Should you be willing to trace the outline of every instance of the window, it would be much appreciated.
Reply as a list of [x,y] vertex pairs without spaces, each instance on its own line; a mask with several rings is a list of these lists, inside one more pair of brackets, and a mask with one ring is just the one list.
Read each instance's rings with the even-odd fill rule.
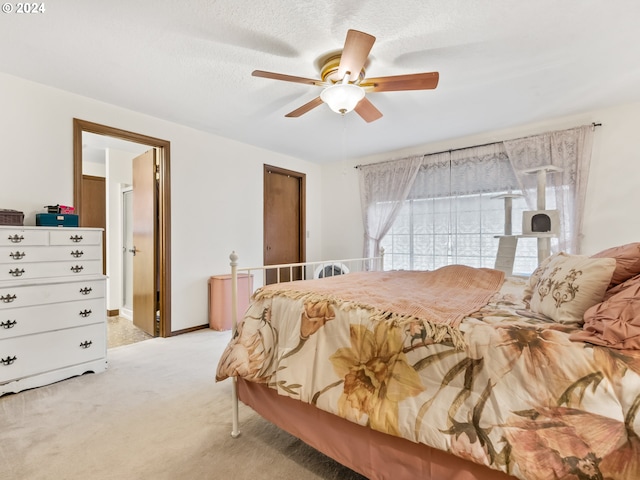
[[[500,235],[505,234],[505,207],[503,199],[494,197],[518,190],[519,186],[507,157],[501,151],[488,155],[453,159],[449,157],[424,165],[419,172],[408,199],[404,203],[391,228],[380,242],[385,251],[385,269],[432,270],[449,264],[463,264],[475,267],[494,268]],[[518,242],[513,274],[530,274],[537,266],[537,240],[533,238],[520,238]],[[529,210],[524,197],[512,199],[512,235],[521,234],[522,211]]]
[[[595,124],[516,139],[435,153],[413,156],[381,163],[358,166],[364,231],[363,256],[378,255],[380,248],[386,248],[386,268],[433,268],[455,262],[479,266],[495,266],[495,255],[501,240],[495,237],[504,234],[504,203],[493,197],[510,192],[522,192],[526,200],[514,200],[512,212],[512,234],[520,234],[523,210],[533,210],[536,204],[542,204],[538,189],[545,183],[545,209],[558,211],[552,216],[558,224],[552,230],[557,231],[557,237],[550,238],[551,252],[579,253],[581,228],[593,128]],[[513,272],[531,274],[537,263],[538,238],[519,238]],[[542,254],[547,253],[546,238],[542,243]]]
[[[383,239],[381,245],[385,251],[385,269],[432,270],[449,264],[463,264],[475,267],[494,268],[498,245],[498,236],[504,234],[505,213],[503,200],[494,198],[505,191],[489,194],[482,194],[432,199],[415,199],[405,201],[391,229]],[[533,238],[519,238],[514,267],[514,274],[529,274],[537,267],[537,240]],[[513,220],[513,234],[521,234],[521,224],[522,212],[528,209],[523,198],[515,198],[513,202],[512,214]]]

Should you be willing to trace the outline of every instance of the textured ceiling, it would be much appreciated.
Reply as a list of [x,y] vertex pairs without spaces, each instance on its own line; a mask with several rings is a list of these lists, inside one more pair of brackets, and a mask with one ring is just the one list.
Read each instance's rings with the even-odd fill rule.
[[[58,0],[44,3],[46,12],[37,14],[0,13],[0,71],[254,145],[315,162],[326,162],[378,153],[508,127],[640,99],[640,43],[638,39],[640,4],[637,0],[414,0],[392,1],[192,0],[188,2],[165,0],[110,1]],[[324,104],[299,118],[284,118],[285,114],[319,95],[319,87],[251,77],[254,68],[317,79],[316,58],[341,47],[350,27],[376,36],[367,71],[368,77],[439,71],[440,83],[434,91],[368,93],[368,97],[385,116],[369,125],[353,112],[341,118]]]

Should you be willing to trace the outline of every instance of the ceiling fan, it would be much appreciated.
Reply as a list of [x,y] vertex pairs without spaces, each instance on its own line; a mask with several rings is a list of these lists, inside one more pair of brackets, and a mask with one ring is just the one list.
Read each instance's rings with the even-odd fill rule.
[[436,89],[439,78],[438,72],[411,74],[373,78],[365,78],[365,71],[369,53],[375,41],[375,37],[366,33],[350,29],[347,34],[344,46],[341,52],[329,54],[319,61],[321,79],[313,79],[258,70],[252,72],[253,76],[323,87],[324,91],[317,97],[284,116],[289,117],[299,117],[325,102],[334,111],[343,115],[354,109],[366,122],[372,122],[382,117],[382,113],[365,97],[366,92],[380,92]]

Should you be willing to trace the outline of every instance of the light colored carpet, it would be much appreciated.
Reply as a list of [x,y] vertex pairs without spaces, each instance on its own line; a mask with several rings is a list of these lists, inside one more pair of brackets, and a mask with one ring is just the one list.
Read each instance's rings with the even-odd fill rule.
[[0,397],[0,479],[39,480],[220,479],[283,480],[318,479],[363,480],[361,476],[338,464],[263,420],[248,407],[241,405],[241,437],[231,439],[230,381],[216,383],[214,378],[217,361],[229,337],[229,332],[203,330],[169,338],[157,338],[108,350],[109,369],[98,375],[88,374],[51,385]]

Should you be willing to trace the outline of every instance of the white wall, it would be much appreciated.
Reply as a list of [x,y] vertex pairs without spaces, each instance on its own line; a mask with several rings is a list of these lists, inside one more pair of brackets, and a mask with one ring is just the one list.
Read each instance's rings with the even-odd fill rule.
[[107,310],[119,310],[122,305],[122,201],[121,190],[123,186],[132,184],[132,160],[136,155],[132,153],[113,149],[103,149],[104,159],[102,163],[83,160],[83,174],[95,176],[104,177],[106,186],[106,217],[107,221],[106,242],[107,261],[106,265],[107,285],[106,297]]
[[122,276],[122,249],[123,245],[122,188],[126,185],[132,185],[132,160],[137,155],[114,149],[106,149],[106,215],[107,221],[106,244],[107,258],[106,273],[109,278],[107,293],[107,310],[119,310],[122,306],[122,291],[123,287]]
[[83,174],[85,175],[101,177],[106,177],[106,150],[103,150],[103,154],[105,158],[103,159],[102,163],[95,162],[83,160]]
[[[177,331],[207,323],[207,280],[209,276],[229,272],[229,253],[236,249],[242,265],[250,266],[262,264],[263,164],[270,164],[307,174],[307,227],[310,233],[307,243],[307,258],[312,261],[321,258],[322,248],[320,230],[322,208],[318,199],[321,194],[321,167],[315,164],[250,146],[190,128],[0,73],[0,129],[2,136],[0,147],[0,207],[25,211],[25,224],[34,225],[36,213],[41,212],[43,205],[58,204],[73,205],[72,118],[77,118],[171,141],[171,203],[172,223],[171,234],[172,330]],[[215,115],[215,105],[210,105],[210,109]]]
[[640,102],[474,136],[436,143],[360,159],[321,166],[268,151],[4,74],[0,74],[0,129],[2,136],[0,147],[0,207],[25,211],[27,225],[35,224],[35,214],[42,211],[44,205],[58,204],[73,205],[72,121],[74,117],[171,141],[172,263],[172,330],[176,331],[207,323],[207,280],[209,276],[229,272],[228,254],[235,249],[243,266],[261,265],[263,232],[262,168],[265,163],[307,174],[307,259],[312,260],[357,257],[362,253],[362,223],[355,165],[507,139],[594,122],[604,123],[596,130],[584,228],[583,252],[590,253],[620,243],[640,240],[640,223],[635,220],[635,206],[640,204],[640,190],[636,186],[640,177],[640,151],[634,144],[640,121]]
[[638,220],[637,207],[640,203],[640,147],[637,140],[640,127],[640,103],[633,103],[528,125],[430,144],[348,161],[330,164],[323,167],[324,190],[333,192],[323,197],[322,245],[325,256],[332,259],[361,256],[363,241],[363,226],[360,207],[358,177],[355,165],[401,158],[414,154],[424,154],[515,138],[592,123],[603,123],[595,131],[583,232],[582,253],[591,254],[605,248],[629,242],[640,241],[640,224]]

